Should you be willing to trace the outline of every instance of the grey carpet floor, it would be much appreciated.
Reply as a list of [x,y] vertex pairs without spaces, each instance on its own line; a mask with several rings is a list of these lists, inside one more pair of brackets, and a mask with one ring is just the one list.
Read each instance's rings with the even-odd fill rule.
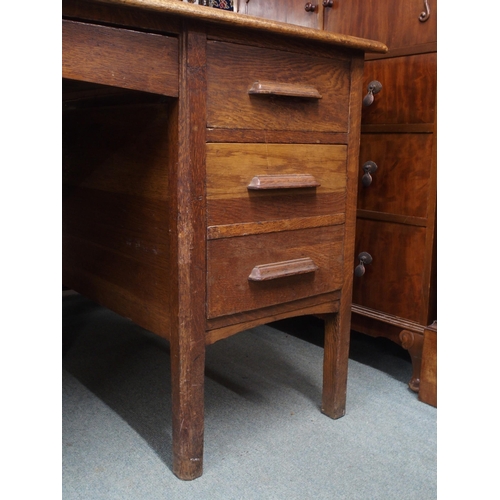
[[249,330],[209,346],[206,359],[204,475],[190,482],[179,481],[172,473],[171,445],[170,364],[167,343],[126,320],[78,295],[63,297],[63,356],[62,499],[67,500],[262,499],[430,500],[437,498],[436,409],[418,401],[417,396],[406,388],[411,365],[403,359],[404,378],[350,359],[346,416],[332,421],[320,412],[323,348],[267,325]]

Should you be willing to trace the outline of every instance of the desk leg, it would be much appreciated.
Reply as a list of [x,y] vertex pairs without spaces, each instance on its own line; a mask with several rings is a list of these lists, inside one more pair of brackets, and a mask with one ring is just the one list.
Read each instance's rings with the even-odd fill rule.
[[344,333],[341,322],[341,313],[336,313],[325,316],[324,358],[323,367],[323,379],[322,412],[334,419],[340,418],[345,415],[346,399],[347,377],[349,349],[349,335]]
[[173,471],[176,476],[184,480],[192,480],[202,475],[203,465],[204,417],[204,382],[205,348],[204,342],[193,343],[186,345],[178,342],[171,344],[171,350],[173,414],[172,430],[173,438]]
[[203,27],[193,25],[193,31],[184,29],[180,36],[179,95],[177,117],[177,130],[171,143],[177,143],[178,153],[177,160],[170,168],[172,196],[171,204],[172,218],[175,222],[175,227],[170,234],[175,256],[177,298],[173,301],[171,311],[177,311],[173,323],[178,326],[171,335],[173,417],[173,440],[174,474],[185,481],[202,476],[203,464],[204,409],[205,328],[206,267],[205,160],[206,98],[206,34]]

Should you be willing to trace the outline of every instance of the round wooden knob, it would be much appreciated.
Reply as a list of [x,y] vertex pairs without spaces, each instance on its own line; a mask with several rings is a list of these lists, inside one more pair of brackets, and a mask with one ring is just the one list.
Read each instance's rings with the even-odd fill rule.
[[317,6],[309,2],[305,4],[305,11],[308,12],[314,12],[316,10]]

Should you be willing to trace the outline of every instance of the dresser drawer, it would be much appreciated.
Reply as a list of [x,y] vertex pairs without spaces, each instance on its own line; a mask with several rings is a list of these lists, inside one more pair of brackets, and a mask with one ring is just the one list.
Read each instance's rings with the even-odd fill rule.
[[266,49],[210,40],[207,49],[208,82],[207,87],[207,126],[213,128],[333,132],[344,132],[348,131],[349,79],[350,64],[348,59],[320,57],[309,54],[302,54],[280,50]]
[[298,217],[322,217],[345,212],[346,166],[347,147],[342,145],[236,144],[207,144],[206,166],[207,170],[207,214],[209,226],[268,221]]
[[[357,209],[366,210],[423,218],[427,218],[433,148],[433,134],[398,134],[363,134],[361,141]],[[369,162],[374,162],[377,166],[375,172],[367,174],[372,178],[367,177],[363,166]],[[368,163],[367,168],[373,166]]]
[[[365,274],[359,277],[354,277],[353,286],[353,303],[378,311],[417,322],[428,321],[420,316],[424,310],[424,279],[426,240],[426,228],[392,222],[358,219],[356,225],[356,239],[355,254],[356,258],[361,252],[368,252],[373,259],[371,263],[365,266]],[[354,266],[358,265],[360,261],[355,258]]]
[[209,319],[292,301],[333,291],[341,288],[343,275],[343,246],[344,224],[341,225],[275,233],[212,240],[208,242],[208,280],[207,315]]
[[382,84],[382,90],[375,95],[372,104],[363,108],[362,119],[362,124],[410,124],[433,123],[435,119],[437,75],[437,57],[436,53],[425,54],[371,61],[365,62],[364,79],[364,89],[366,90],[370,82],[376,80]]

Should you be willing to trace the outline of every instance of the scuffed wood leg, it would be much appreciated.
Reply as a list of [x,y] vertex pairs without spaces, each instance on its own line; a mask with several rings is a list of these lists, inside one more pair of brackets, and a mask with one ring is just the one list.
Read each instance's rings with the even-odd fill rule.
[[181,63],[179,73],[178,130],[173,132],[173,143],[178,143],[178,161],[172,165],[169,171],[171,176],[170,184],[173,188],[171,203],[171,217],[177,226],[170,233],[172,253],[175,263],[171,284],[175,283],[178,296],[172,300],[170,310],[174,316],[173,323],[177,326],[171,337],[173,417],[173,438],[174,474],[182,480],[192,480],[202,475],[203,466],[204,409],[205,327],[206,271],[205,156],[206,94],[206,35],[201,27],[199,31],[183,30],[179,42]]
[[334,419],[344,416],[346,411],[346,402],[347,380],[350,338],[353,273],[351,256],[354,256],[356,216],[356,200],[359,159],[360,122],[362,101],[362,88],[364,65],[364,59],[352,59],[351,87],[352,91],[350,106],[351,134],[348,148],[347,167],[346,200],[346,216],[344,228],[344,254],[343,283],[338,313],[325,316],[323,383],[322,412]]
[[349,344],[350,339],[349,332],[343,331],[341,319],[341,313],[324,316],[325,324],[323,379],[322,412],[334,419],[340,418],[345,415]]
[[173,420],[172,424],[173,442],[173,473],[182,480],[192,480],[202,475],[203,465],[204,417],[204,381],[205,347],[203,341],[186,345],[171,345],[172,398],[173,402]]
[[408,385],[411,390],[415,392],[419,392],[422,353],[423,347],[423,335],[407,330],[402,330],[399,336],[402,347],[408,351],[411,357],[413,370],[412,376]]

